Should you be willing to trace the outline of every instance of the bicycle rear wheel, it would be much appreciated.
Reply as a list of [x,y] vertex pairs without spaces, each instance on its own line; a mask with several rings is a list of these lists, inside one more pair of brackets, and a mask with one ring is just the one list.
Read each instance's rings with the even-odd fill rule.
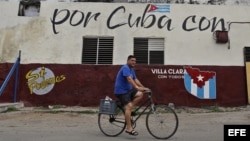
[[178,126],[179,123],[177,115],[174,110],[169,107],[166,105],[155,105],[153,109],[151,109],[146,118],[146,125],[147,129],[152,136],[158,139],[167,139],[171,137],[176,133]]
[[114,137],[119,135],[124,131],[126,126],[125,121],[125,117],[123,108],[119,106],[117,106],[116,114],[112,115],[104,114],[98,114],[98,125],[101,132],[107,136]]

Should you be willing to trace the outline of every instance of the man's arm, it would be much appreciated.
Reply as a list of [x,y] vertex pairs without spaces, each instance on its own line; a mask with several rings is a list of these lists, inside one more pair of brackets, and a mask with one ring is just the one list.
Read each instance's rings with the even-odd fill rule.
[[134,79],[130,76],[127,77],[128,82],[132,85],[132,87],[140,91],[143,91],[147,89],[147,88],[144,87],[138,79],[132,80]]
[[133,80],[135,81],[136,85],[140,87],[144,87],[141,82],[137,79]]
[[126,77],[128,81],[132,86],[132,87],[137,89],[138,85],[137,86],[136,80],[135,82],[131,76],[128,76]]

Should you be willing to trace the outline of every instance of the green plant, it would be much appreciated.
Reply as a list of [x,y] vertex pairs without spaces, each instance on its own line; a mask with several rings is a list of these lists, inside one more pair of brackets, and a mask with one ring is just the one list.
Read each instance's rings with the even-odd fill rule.
[[224,110],[220,108],[220,106],[216,104],[217,105],[205,107],[202,108],[212,111],[210,112],[224,112]]

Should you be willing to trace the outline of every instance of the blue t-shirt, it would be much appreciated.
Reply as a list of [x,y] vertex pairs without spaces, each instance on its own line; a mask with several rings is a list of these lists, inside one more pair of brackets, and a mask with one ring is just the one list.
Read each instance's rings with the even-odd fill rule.
[[132,91],[132,86],[128,81],[126,77],[130,76],[134,79],[136,79],[136,75],[134,70],[135,69],[131,68],[126,64],[127,65],[123,65],[120,69],[117,75],[115,85],[114,94],[123,94],[128,93],[131,89]]

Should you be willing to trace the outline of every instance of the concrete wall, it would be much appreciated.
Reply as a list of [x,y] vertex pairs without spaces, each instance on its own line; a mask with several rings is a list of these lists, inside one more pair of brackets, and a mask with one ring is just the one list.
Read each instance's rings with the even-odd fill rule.
[[[21,63],[25,64],[32,63],[51,63],[74,64],[80,64],[82,55],[82,37],[89,36],[108,36],[115,37],[114,44],[114,59],[113,64],[123,64],[126,59],[127,55],[133,53],[133,37],[140,37],[155,38],[157,37],[164,38],[165,50],[165,59],[164,61],[166,65],[202,65],[243,66],[244,64],[242,53],[243,48],[250,44],[248,38],[250,34],[250,30],[249,23],[243,24],[230,23],[230,29],[229,33],[230,41],[230,49],[228,49],[228,44],[217,44],[213,38],[213,32],[216,30],[228,30],[230,22],[245,22],[249,21],[249,6],[221,6],[175,5],[170,5],[170,13],[146,13],[146,17],[150,17],[145,21],[144,26],[151,22],[151,15],[157,18],[153,26],[146,28],[141,25],[144,21],[140,20],[139,25],[130,27],[128,24],[112,29],[107,26],[112,26],[121,23],[127,23],[129,14],[131,14],[133,20],[142,16],[148,4],[132,4],[126,3],[118,4],[114,3],[110,4],[106,3],[61,3],[41,2],[40,17],[25,17],[17,16],[18,10],[18,3],[5,2],[1,2],[1,8],[7,12],[2,12],[0,16],[3,22],[0,23],[0,28],[1,38],[0,42],[1,48],[0,53],[1,57],[0,62],[13,62],[17,56],[18,50],[22,50],[22,58]],[[85,26],[81,23],[76,26],[71,26],[83,17],[79,14],[72,15],[74,10],[82,11],[85,15],[89,13],[93,15],[99,13],[98,20],[90,19]],[[170,21],[167,25],[162,28],[158,27],[157,23],[162,16],[166,16],[163,22]],[[60,21],[65,16],[67,10],[70,14],[69,18],[60,24],[52,24],[51,19],[55,22]],[[122,8],[118,12],[114,12],[116,8]],[[70,25],[70,17],[74,19]],[[109,17],[111,17],[110,23],[107,24]],[[112,11],[115,16],[111,16]]]
[[[19,6],[19,2],[1,2],[0,7],[4,12],[0,13],[1,22],[0,23],[0,85],[18,56],[18,50],[22,50],[18,94],[18,100],[23,101],[28,105],[40,105],[57,104],[90,106],[91,105],[98,105],[99,99],[109,95],[112,97],[115,76],[120,66],[125,63],[128,55],[133,53],[133,38],[138,37],[155,38],[159,37],[164,39],[164,65],[137,65],[138,76],[145,84],[156,92],[156,98],[158,102],[163,103],[173,102],[178,105],[193,106],[197,106],[212,105],[216,104],[229,106],[242,105],[247,104],[247,98],[244,56],[243,55],[243,47],[249,46],[250,24],[249,14],[250,10],[248,6],[217,6],[213,5],[209,6],[197,5],[170,5],[170,12],[164,13],[151,13],[145,12],[150,4],[110,3],[62,3],[42,1],[39,16],[35,17],[17,16]],[[100,37],[110,36],[114,37],[113,65],[81,65],[82,49],[82,37]],[[184,71],[180,72],[177,70],[184,70],[184,66],[191,66],[202,71],[209,71],[216,72],[216,91],[217,95],[216,99],[199,99],[188,93],[184,85]],[[219,44],[214,40],[213,35],[215,30],[227,30],[231,43]],[[12,101],[13,95],[14,80],[11,80],[5,91],[0,97],[0,102]],[[132,21],[137,18],[141,18],[138,25],[128,26],[129,16],[131,16]],[[86,14],[99,15],[96,19],[86,19]],[[44,69],[49,76],[42,77],[38,74]],[[145,28],[152,22],[152,17],[156,18],[155,22],[151,27]],[[65,16],[68,11],[70,17],[60,23]],[[111,27],[120,23],[126,23],[116,28]],[[76,26],[72,25],[83,19],[83,22]],[[167,23],[164,27],[159,27],[158,23]],[[83,14],[71,14],[76,10]],[[166,70],[167,73],[161,72]],[[161,17],[164,21],[160,21]]]

